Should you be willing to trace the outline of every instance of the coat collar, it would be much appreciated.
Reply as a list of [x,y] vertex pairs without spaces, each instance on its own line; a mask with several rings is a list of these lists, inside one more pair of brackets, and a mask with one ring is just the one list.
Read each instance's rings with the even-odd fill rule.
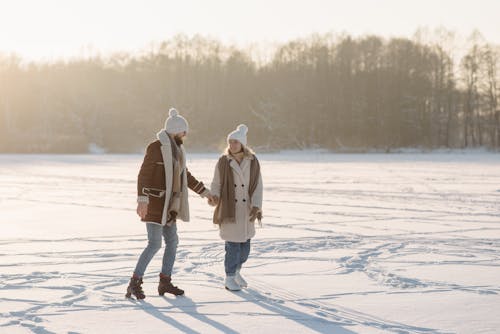
[[[252,160],[254,159],[254,155],[247,151],[246,154],[244,154],[243,160],[247,159],[248,160]],[[229,160],[234,160],[234,157],[231,156],[228,150],[222,154]]]
[[240,165],[231,155],[225,154],[226,157],[230,163],[231,168],[243,179],[244,179],[244,170],[248,167],[246,166],[250,166],[250,161],[253,160],[253,156],[246,156],[245,155]]
[[[167,132],[164,129],[157,133],[157,138],[161,144],[160,148],[164,164],[163,164],[165,172],[165,185],[166,189],[165,204],[163,208],[162,218],[161,222],[164,226],[166,223],[167,214],[172,188],[172,180],[173,174],[171,140]],[[187,176],[185,172],[181,173],[183,178],[182,187],[181,209],[178,216],[182,221],[189,221],[189,210],[187,180]],[[186,165],[186,153],[182,144],[180,147],[184,157],[181,168],[185,171]]]
[[170,145],[170,138],[168,134],[165,130],[164,128],[157,133],[157,138],[161,143],[163,145]]

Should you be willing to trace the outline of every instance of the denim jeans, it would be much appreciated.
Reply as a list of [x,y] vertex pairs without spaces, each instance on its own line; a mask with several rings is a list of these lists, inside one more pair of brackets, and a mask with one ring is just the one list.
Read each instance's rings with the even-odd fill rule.
[[134,274],[141,277],[143,276],[148,265],[154,256],[162,246],[162,235],[165,241],[165,248],[163,257],[161,273],[165,275],[171,276],[173,266],[175,261],[178,242],[177,228],[175,223],[170,226],[163,226],[159,224],[151,223],[146,223],[146,227],[148,235],[148,242],[147,246],[142,253],[139,258],[135,269]]
[[226,275],[233,276],[237,270],[241,269],[243,263],[247,261],[250,251],[250,238],[245,242],[240,243],[238,242],[233,242],[225,241],[225,260],[224,262]]

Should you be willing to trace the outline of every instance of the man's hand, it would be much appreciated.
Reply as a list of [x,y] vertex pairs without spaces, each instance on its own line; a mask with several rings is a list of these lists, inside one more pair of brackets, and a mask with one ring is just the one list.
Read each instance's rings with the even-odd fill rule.
[[252,207],[252,208],[249,214],[250,218],[250,221],[253,222],[257,219],[260,221],[262,218],[262,211],[257,207]]
[[146,217],[148,209],[148,203],[141,202],[139,203],[138,204],[137,209],[136,211],[140,218],[143,219]]

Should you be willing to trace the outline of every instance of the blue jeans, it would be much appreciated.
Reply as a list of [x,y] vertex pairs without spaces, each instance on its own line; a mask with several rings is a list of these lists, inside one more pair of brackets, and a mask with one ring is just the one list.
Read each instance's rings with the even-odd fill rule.
[[175,223],[170,226],[163,226],[159,224],[151,223],[146,223],[146,225],[148,236],[148,242],[147,246],[142,253],[139,258],[135,269],[134,274],[141,277],[143,276],[148,265],[154,256],[162,246],[162,235],[165,241],[165,249],[163,257],[161,273],[165,275],[171,276],[173,266],[175,261],[178,242],[177,228]]
[[243,263],[247,261],[250,251],[250,238],[245,242],[240,243],[238,242],[233,242],[225,241],[225,260],[224,262],[226,275],[231,276],[235,275],[236,270],[241,269]]

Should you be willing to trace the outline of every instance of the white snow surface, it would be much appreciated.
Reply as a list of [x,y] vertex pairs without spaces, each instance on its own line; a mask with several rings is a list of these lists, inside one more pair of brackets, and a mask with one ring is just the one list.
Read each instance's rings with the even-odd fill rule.
[[[145,226],[136,215],[136,178],[143,157],[139,155],[0,155],[0,333],[366,333],[500,333],[500,155],[485,152],[472,154],[451,153],[433,154],[331,154],[323,152],[260,154],[264,183],[264,221],[252,243],[252,251],[242,273],[250,285],[238,293],[224,290],[224,245],[211,221],[212,210],[203,199],[190,191],[191,222],[178,222],[180,240],[173,278],[175,284],[187,291],[184,297],[158,296],[156,291],[162,251],[152,261],[144,277],[145,301],[128,300],[124,296],[129,278],[147,241]],[[188,168],[199,179],[210,184],[218,154],[188,154]]]

